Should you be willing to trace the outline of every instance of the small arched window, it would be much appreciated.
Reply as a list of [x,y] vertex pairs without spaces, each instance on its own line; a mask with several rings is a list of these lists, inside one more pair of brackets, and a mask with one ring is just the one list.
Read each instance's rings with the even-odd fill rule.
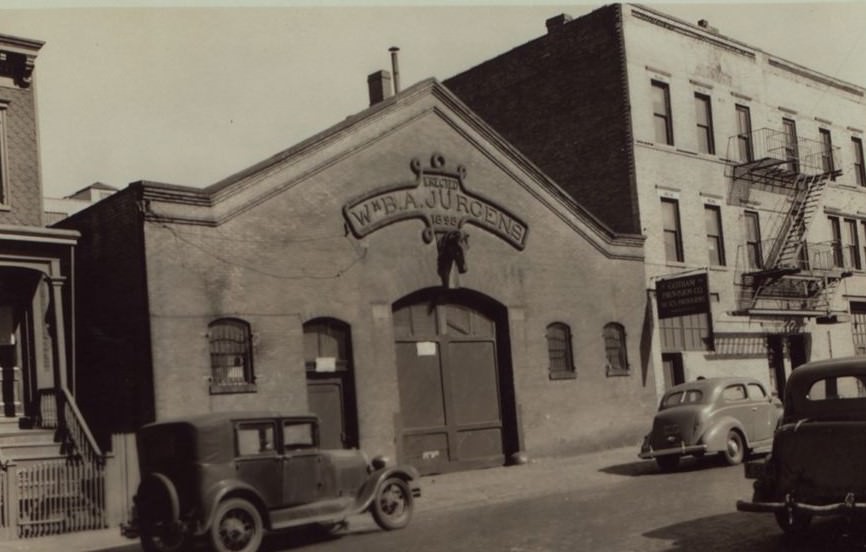
[[603,335],[606,359],[606,371],[608,376],[629,375],[629,367],[627,358],[626,337],[624,327],[618,323],[612,322],[605,325],[603,331]]
[[234,318],[221,318],[210,323],[208,327],[209,346],[211,362],[211,383],[210,388],[212,393],[223,393],[255,391],[255,377],[253,371],[252,346],[252,335],[249,324],[242,320]]
[[549,361],[549,375],[550,379],[572,379],[576,377],[576,372],[573,360],[571,332],[569,326],[560,322],[556,322],[547,326],[546,333]]

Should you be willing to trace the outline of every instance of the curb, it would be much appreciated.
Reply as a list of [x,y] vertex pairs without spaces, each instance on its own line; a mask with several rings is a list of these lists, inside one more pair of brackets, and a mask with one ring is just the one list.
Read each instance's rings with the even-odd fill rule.
[[[637,459],[637,447],[632,446],[592,452],[570,456],[542,457],[521,465],[456,472],[421,477],[422,494],[416,505],[417,513],[430,513],[475,507],[482,504],[500,503],[579,489],[586,489],[612,483],[623,478],[656,471],[655,463]],[[121,536],[119,527],[66,534],[47,537],[0,542],[0,552],[98,552],[137,545],[138,541]]]

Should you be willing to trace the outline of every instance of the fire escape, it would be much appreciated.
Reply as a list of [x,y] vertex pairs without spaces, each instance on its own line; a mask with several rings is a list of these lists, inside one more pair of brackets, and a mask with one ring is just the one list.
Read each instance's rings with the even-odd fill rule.
[[807,243],[809,225],[818,210],[827,181],[841,175],[834,147],[819,141],[797,138],[790,132],[765,128],[732,137],[729,143],[729,159],[739,159],[728,166],[728,176],[732,177],[730,204],[747,205],[753,191],[771,192],[785,204],[769,222],[768,241],[748,240],[737,262],[738,307],[733,314],[769,317],[820,317],[830,314],[832,294],[840,280],[851,274],[842,267],[840,245],[832,242]]

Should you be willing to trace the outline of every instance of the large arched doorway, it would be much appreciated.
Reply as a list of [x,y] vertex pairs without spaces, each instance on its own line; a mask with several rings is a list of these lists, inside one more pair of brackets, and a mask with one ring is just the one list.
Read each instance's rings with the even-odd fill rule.
[[353,448],[358,446],[358,427],[350,328],[348,324],[332,318],[319,318],[306,322],[303,327],[308,402],[310,411],[320,418],[320,443],[323,448]]
[[399,301],[393,306],[396,354],[401,412],[398,442],[399,461],[414,465],[424,474],[502,465],[509,456],[518,450],[516,411],[508,334],[507,311],[504,306],[480,294],[465,290],[437,290],[418,292]]

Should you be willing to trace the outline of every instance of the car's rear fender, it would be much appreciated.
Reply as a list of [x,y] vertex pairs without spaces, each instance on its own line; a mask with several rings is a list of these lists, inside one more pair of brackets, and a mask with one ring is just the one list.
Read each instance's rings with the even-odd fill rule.
[[726,450],[728,434],[732,429],[738,431],[743,438],[744,442],[744,446],[748,449],[749,445],[748,440],[748,434],[740,421],[733,417],[726,416],[713,421],[712,424],[701,437],[701,441],[707,445],[707,452],[720,452]]
[[203,509],[206,509],[194,532],[199,536],[207,532],[212,524],[218,507],[221,502],[230,498],[243,498],[255,506],[259,511],[266,527],[270,528],[270,518],[263,499],[253,486],[237,480],[221,480],[203,495]]
[[419,492],[418,480],[419,476],[418,472],[413,466],[392,466],[381,468],[371,473],[359,492],[356,498],[354,508],[357,512],[361,512],[367,509],[372,502],[378,489],[382,482],[391,477],[398,477],[406,482],[413,494],[417,496]]

